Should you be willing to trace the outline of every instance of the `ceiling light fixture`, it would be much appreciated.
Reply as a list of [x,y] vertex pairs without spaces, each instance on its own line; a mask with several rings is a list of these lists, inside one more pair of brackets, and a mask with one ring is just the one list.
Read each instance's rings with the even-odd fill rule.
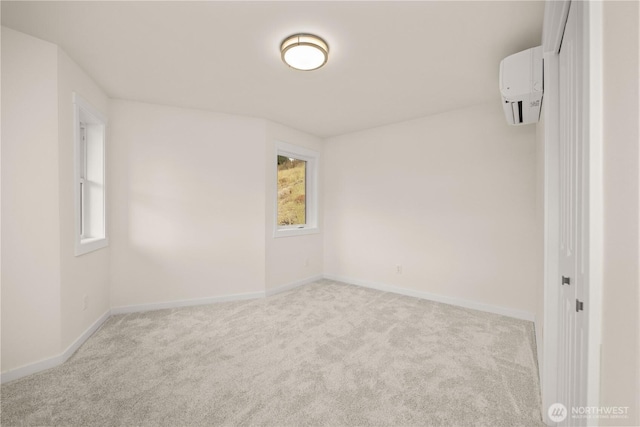
[[321,67],[327,62],[329,49],[327,44],[324,40],[317,36],[309,34],[296,34],[286,38],[282,43],[280,48],[282,60],[289,66],[298,70],[309,71],[317,69]]

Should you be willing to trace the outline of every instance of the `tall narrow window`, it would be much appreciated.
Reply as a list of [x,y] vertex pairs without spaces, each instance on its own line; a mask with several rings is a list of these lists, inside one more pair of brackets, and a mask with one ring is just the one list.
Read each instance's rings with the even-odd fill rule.
[[77,94],[74,94],[75,158],[75,191],[76,223],[75,256],[81,255],[107,246],[105,203],[105,134],[106,120],[103,115]]
[[278,226],[287,226],[291,225],[298,226],[306,224],[306,179],[307,161],[291,157],[279,155],[277,160],[278,178]]
[[318,232],[317,209],[317,172],[318,154],[313,151],[285,143],[278,143],[276,160],[277,188],[275,237],[280,237]]

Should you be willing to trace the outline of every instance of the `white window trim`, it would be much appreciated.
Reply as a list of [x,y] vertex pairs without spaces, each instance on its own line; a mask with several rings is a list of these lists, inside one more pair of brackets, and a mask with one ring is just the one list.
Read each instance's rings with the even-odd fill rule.
[[[318,218],[319,214],[318,197],[318,184],[319,154],[315,151],[283,142],[278,141],[276,144],[276,153],[274,161],[274,186],[275,184],[273,235],[274,238],[287,237],[320,233],[319,223]],[[307,161],[306,180],[306,224],[302,226],[298,225],[284,226],[278,225],[278,191],[277,160],[278,156],[285,156]]]
[[82,238],[81,233],[81,192],[80,188],[81,174],[79,169],[81,150],[80,117],[80,110],[86,115],[90,116],[96,121],[102,123],[103,127],[103,174],[106,175],[106,127],[107,121],[105,116],[94,108],[92,105],[76,93],[73,93],[74,124],[74,195],[75,225],[74,229],[75,239],[75,256],[79,256],[108,246],[106,205],[107,207],[106,186],[106,180],[103,176],[104,205],[103,206],[104,230],[103,237]]

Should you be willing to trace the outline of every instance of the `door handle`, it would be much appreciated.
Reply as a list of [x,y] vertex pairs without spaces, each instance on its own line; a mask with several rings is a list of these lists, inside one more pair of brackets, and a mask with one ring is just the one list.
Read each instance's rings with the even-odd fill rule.
[[561,285],[570,285],[570,277],[568,277],[562,276],[562,280]]

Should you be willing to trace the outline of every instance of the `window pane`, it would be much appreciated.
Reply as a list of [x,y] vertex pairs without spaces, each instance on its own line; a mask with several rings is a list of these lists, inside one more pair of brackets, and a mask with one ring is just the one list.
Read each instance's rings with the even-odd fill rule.
[[278,225],[282,226],[293,225],[306,225],[306,161],[282,156],[278,156],[277,164],[278,178]]
[[75,243],[75,255],[79,256],[107,246],[105,223],[105,129],[106,120],[103,115],[78,95],[74,93],[73,100],[75,113],[74,118],[74,125],[76,129],[74,143],[75,159],[74,163],[75,191],[76,222]]

